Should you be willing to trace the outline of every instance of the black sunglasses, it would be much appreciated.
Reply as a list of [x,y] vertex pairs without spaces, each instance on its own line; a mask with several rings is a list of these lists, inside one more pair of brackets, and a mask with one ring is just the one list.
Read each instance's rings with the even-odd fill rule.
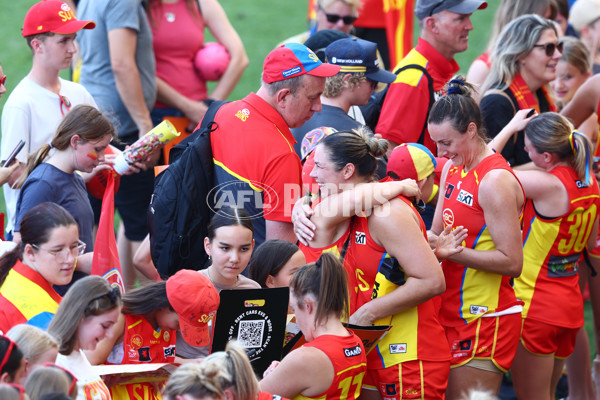
[[324,13],[328,22],[334,24],[338,22],[341,19],[345,25],[350,25],[354,23],[356,21],[357,17],[351,16],[341,16],[337,14],[329,14],[322,10]]
[[558,50],[561,54],[563,50],[563,42],[559,42],[558,44],[553,43],[537,44],[532,47],[537,47],[544,48],[545,50],[545,54],[549,57],[550,57],[554,54],[555,50]]

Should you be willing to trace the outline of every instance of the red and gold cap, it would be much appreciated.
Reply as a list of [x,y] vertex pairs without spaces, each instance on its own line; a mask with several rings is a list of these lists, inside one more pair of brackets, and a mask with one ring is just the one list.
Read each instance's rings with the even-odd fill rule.
[[22,34],[23,37],[49,32],[60,34],[71,34],[77,32],[82,29],[92,29],[96,26],[95,22],[91,21],[78,20],[73,11],[67,4],[59,0],[43,0],[33,5],[28,11],[24,20]]

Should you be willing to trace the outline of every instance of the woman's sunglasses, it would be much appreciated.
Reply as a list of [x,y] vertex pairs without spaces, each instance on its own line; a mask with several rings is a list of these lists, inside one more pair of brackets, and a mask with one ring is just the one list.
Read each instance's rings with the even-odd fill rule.
[[341,16],[337,14],[332,14],[326,13],[321,7],[321,10],[325,15],[328,22],[334,24],[338,22],[341,19],[345,25],[351,25],[356,21],[357,17],[351,16]]
[[549,57],[550,57],[554,54],[555,50],[558,50],[561,54],[563,50],[563,42],[559,42],[558,44],[553,43],[537,44],[532,47],[537,47],[544,48],[545,52],[545,54]]

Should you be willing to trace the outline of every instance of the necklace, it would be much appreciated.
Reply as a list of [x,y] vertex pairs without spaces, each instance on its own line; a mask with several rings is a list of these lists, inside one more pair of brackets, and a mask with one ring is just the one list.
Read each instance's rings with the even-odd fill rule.
[[[207,271],[207,275],[210,281],[214,284],[218,284],[212,277],[210,272],[210,268],[213,266],[211,265],[205,270]],[[240,275],[236,276],[236,281],[233,285],[233,287],[236,287],[238,285],[239,281],[239,276]],[[224,286],[228,286],[230,285],[226,285]]]
[[175,21],[176,17],[176,15],[174,13],[170,12],[165,12],[165,18],[167,22],[171,23]]

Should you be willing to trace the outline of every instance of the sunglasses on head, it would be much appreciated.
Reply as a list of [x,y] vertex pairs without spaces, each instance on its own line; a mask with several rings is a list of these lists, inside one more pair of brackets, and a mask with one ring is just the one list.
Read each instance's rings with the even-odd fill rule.
[[341,16],[337,14],[331,14],[327,13],[322,9],[321,9],[325,15],[328,22],[334,24],[338,22],[341,19],[345,25],[350,25],[354,23],[356,21],[357,17],[351,16]]
[[19,398],[20,400],[24,400],[25,398],[26,391],[25,390],[23,387],[17,384],[13,383],[5,383],[3,384],[14,388],[19,394]]
[[558,50],[561,54],[563,50],[563,42],[560,42],[556,44],[555,43],[551,43],[537,44],[532,47],[537,47],[544,48],[545,52],[545,54],[549,57],[550,57],[554,54],[555,50]]
[[78,380],[77,379],[73,373],[67,369],[57,364],[49,362],[48,362],[43,365],[46,367],[51,367],[59,369],[65,372],[68,376],[71,382],[68,394],[71,395],[73,392],[74,387],[75,389]]
[[0,85],[5,85],[7,80],[7,75],[2,75],[4,76],[0,77]]

